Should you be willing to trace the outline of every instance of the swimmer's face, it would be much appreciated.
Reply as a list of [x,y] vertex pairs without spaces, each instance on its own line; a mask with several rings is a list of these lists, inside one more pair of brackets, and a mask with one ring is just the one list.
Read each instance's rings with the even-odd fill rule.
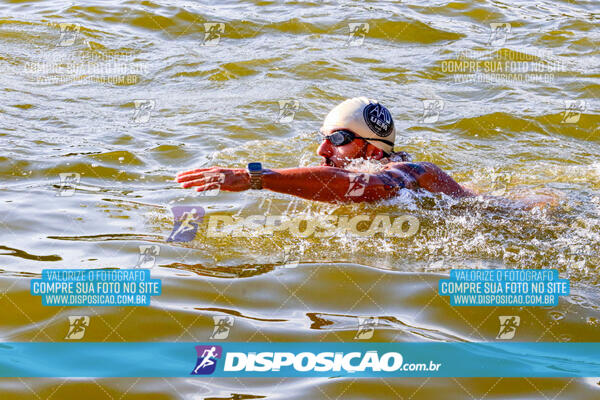
[[[342,168],[352,161],[353,159],[364,158],[372,158],[379,159],[383,155],[379,149],[360,138],[355,138],[353,141],[344,145],[338,146],[333,145],[329,140],[323,140],[316,153],[324,158],[321,164],[323,166],[330,166]],[[322,129],[321,133],[326,136],[338,129]],[[381,155],[376,154],[381,153]]]

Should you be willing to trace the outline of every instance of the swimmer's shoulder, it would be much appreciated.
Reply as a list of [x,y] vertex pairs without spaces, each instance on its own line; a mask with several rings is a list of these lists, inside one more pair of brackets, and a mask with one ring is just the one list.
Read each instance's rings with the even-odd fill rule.
[[476,195],[474,192],[460,185],[438,166],[430,162],[396,161],[386,165],[386,169],[391,173],[395,175],[408,175],[419,187],[435,193],[440,192],[457,197],[468,197]]

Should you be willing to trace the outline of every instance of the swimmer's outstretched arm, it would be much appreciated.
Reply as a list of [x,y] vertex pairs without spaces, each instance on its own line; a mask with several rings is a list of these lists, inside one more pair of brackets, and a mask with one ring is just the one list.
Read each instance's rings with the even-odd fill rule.
[[288,194],[311,200],[334,203],[365,202],[372,202],[393,197],[404,187],[415,188],[417,184],[412,177],[407,174],[397,176],[386,171],[378,173],[361,173],[348,171],[340,168],[324,166],[271,170],[263,176],[263,187],[276,192]]
[[[310,200],[335,203],[364,202],[372,202],[394,197],[401,188],[415,189],[420,187],[433,192],[441,192],[458,197],[470,196],[474,194],[463,188],[433,163],[398,163],[380,172],[374,173],[357,173],[334,167],[322,166],[264,170],[263,179],[263,188],[271,191],[288,194]],[[250,178],[246,169],[213,167],[178,173],[176,180],[185,188],[196,187],[196,191],[205,191],[220,187],[220,190],[238,192],[250,189]]]

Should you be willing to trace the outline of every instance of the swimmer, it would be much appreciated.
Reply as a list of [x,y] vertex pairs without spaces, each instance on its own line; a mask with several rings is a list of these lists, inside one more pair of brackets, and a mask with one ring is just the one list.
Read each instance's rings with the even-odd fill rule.
[[[279,169],[266,169],[259,163],[250,163],[247,168],[223,168],[218,166],[191,170],[177,174],[176,180],[184,189],[193,187],[199,192],[219,188],[224,191],[239,192],[251,189],[264,189],[316,201],[335,203],[372,202],[395,197],[401,189],[422,189],[435,193],[443,193],[457,198],[475,196],[474,192],[462,186],[435,164],[428,162],[410,162],[410,156],[406,153],[393,151],[396,132],[391,114],[388,109],[375,100],[360,97],[346,100],[332,109],[326,117],[320,130],[323,140],[316,153],[324,158],[320,166]],[[358,159],[375,160],[385,165],[380,171],[371,173],[351,171],[346,168],[352,161]],[[214,176],[224,176],[219,183]]]

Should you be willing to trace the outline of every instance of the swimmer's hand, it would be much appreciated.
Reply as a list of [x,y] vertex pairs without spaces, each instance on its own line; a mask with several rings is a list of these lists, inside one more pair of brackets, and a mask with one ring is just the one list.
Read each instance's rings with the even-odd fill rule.
[[182,188],[186,188],[195,187],[196,192],[218,189],[225,191],[238,192],[244,191],[250,189],[250,176],[246,169],[242,168],[224,168],[216,166],[216,167],[196,169],[178,173],[175,180],[180,183]]

